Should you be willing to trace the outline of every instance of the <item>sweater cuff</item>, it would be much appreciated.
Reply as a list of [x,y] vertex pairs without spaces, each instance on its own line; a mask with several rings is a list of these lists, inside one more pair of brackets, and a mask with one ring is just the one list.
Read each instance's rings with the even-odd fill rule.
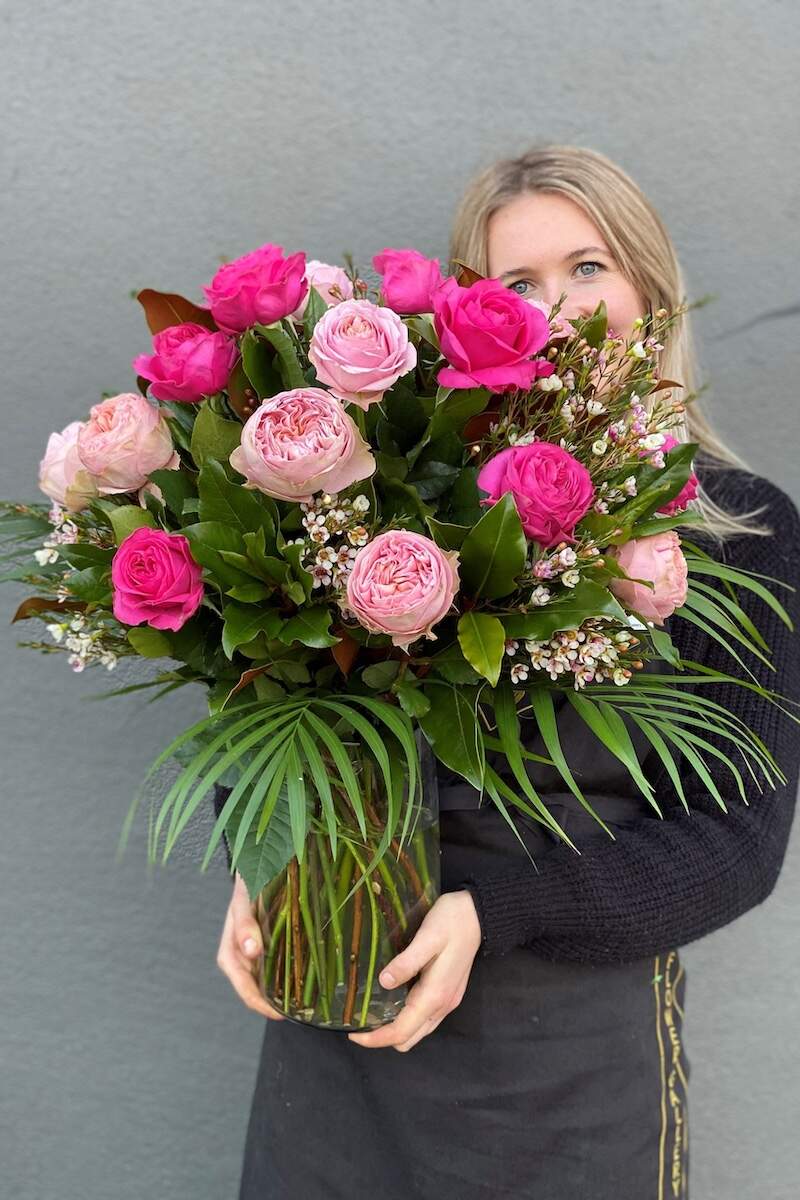
[[482,933],[481,956],[502,955],[519,946],[524,945],[531,935],[535,936],[540,930],[531,930],[519,909],[519,882],[510,873],[479,877],[468,875],[458,886],[470,892],[475,905]]

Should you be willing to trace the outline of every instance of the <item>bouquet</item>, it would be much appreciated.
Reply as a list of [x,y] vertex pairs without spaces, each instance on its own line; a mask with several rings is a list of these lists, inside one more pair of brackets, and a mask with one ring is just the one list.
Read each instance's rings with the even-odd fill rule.
[[[361,1029],[393,1019],[404,999],[378,985],[379,961],[406,946],[439,890],[436,761],[477,787],[519,836],[512,809],[549,829],[577,852],[528,778],[525,729],[534,724],[565,783],[606,830],[573,778],[559,739],[553,693],[562,690],[598,741],[622,761],[646,800],[661,814],[622,717],[634,720],[665,765],[685,805],[677,763],[699,773],[725,809],[700,751],[711,750],[741,783],[738,767],[702,735],[722,737],[753,772],[784,779],[767,746],[719,705],[683,685],[739,679],[682,663],[664,624],[671,613],[701,624],[736,657],[735,641],[767,661],[735,589],[754,589],[792,626],[779,601],[751,574],[720,565],[685,534],[698,519],[692,444],[673,436],[692,397],[675,398],[681,383],[659,376],[660,339],[688,307],[642,315],[627,339],[608,327],[605,305],[573,322],[521,297],[459,263],[453,276],[413,249],[385,249],[373,259],[380,286],[371,289],[352,264],[331,266],[270,243],[220,267],[204,290],[205,304],[149,289],[139,292],[153,346],[132,361],[138,390],[101,398],[84,417],[49,437],[38,484],[51,502],[2,505],[7,575],[34,588],[13,618],[44,621],[48,639],[23,644],[66,656],[75,672],[135,655],[163,661],[153,679],[106,694],[153,686],[162,697],[191,682],[206,688],[209,715],[171,741],[147,774],[177,763],[177,779],[150,809],[147,858],[164,862],[201,803],[222,795],[202,870],[224,837],[230,866],[244,878],[265,936],[257,973],[264,998],[293,1019],[332,1029]],[[137,793],[122,828],[121,853],[141,797]],[[780,698],[756,683],[743,682],[772,703]],[[678,673],[644,672],[654,659]]]

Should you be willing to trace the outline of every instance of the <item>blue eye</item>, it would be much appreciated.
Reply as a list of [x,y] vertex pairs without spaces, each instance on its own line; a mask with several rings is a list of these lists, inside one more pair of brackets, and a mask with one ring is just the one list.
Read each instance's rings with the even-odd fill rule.
[[[587,274],[581,273],[580,277],[586,279],[594,279],[598,273],[606,269],[604,264],[591,260],[584,260],[576,266],[575,271],[585,266],[594,266],[598,268],[598,272]],[[530,280],[520,279],[509,285],[509,290],[513,290],[519,295],[524,295],[527,293],[521,289],[526,289],[530,286],[535,287]]]

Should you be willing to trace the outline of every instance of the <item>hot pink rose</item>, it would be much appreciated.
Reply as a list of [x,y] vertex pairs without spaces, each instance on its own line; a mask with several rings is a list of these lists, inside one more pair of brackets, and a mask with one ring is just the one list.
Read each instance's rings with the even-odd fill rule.
[[394,645],[404,648],[423,636],[435,639],[431,628],[447,614],[459,585],[457,568],[458,554],[441,550],[433,541],[419,534],[404,530],[392,530],[378,535],[357,553],[346,586],[346,604],[364,627],[373,632],[389,634]]
[[191,556],[189,541],[185,536],[147,527],[139,527],[123,540],[112,559],[113,611],[116,619],[129,626],[145,622],[154,628],[178,631],[197,610],[203,598],[202,569]]
[[[344,299],[353,298],[353,283],[342,267],[317,260],[307,260],[305,271],[306,282],[318,291],[324,301],[330,306],[340,303]],[[308,302],[308,291],[299,306],[291,315],[295,321],[302,321]]]
[[265,400],[244,425],[240,445],[230,455],[230,464],[246,478],[248,487],[257,489],[272,497],[290,501],[307,501],[318,491],[337,492],[372,475],[376,464],[368,446],[339,400],[323,389],[309,387],[282,392]]
[[[687,508],[690,501],[696,499],[699,482],[698,477],[692,472],[680,492],[670,500],[658,508],[657,512],[668,515],[672,515]],[[663,443],[656,452],[644,450],[640,451],[640,455],[653,458],[655,454],[662,455],[681,443],[672,434],[665,434]],[[663,458],[662,458],[658,465],[663,465]]]
[[550,334],[547,318],[541,311],[504,286],[496,279],[482,279],[465,288],[460,287],[454,277],[447,277],[435,292],[433,299],[435,325],[443,354],[451,364],[438,372],[438,381],[442,386],[456,388],[486,387],[498,392],[514,387],[529,389],[535,378],[552,374],[555,366],[545,360],[534,360],[532,356],[547,344]]
[[417,360],[416,349],[409,340],[408,329],[397,314],[387,307],[375,305],[368,301],[352,299],[330,308],[316,324],[310,341],[309,356],[320,382],[329,386],[334,395],[346,402],[355,403],[365,410],[395,384],[400,377],[414,368]]
[[663,625],[665,619],[684,603],[688,589],[686,560],[680,547],[680,540],[674,529],[632,540],[619,547],[610,548],[607,553],[612,554],[628,575],[640,579],[651,580],[655,586],[652,590],[645,584],[614,578],[609,581],[610,590],[622,601],[641,615],[644,620],[652,620],[655,624]]
[[374,270],[382,275],[381,291],[386,304],[398,313],[413,314],[433,311],[433,293],[442,282],[439,260],[427,258],[415,249],[397,249],[385,248],[372,259]]
[[210,284],[202,289],[208,301],[208,305],[218,327],[229,334],[238,334],[257,323],[270,324],[292,313],[298,306],[309,288],[305,276],[305,254],[301,251],[284,258],[283,247],[268,243],[232,262],[225,264],[217,271]]
[[594,490],[589,471],[573,455],[559,446],[548,442],[534,442],[503,450],[488,460],[479,473],[477,480],[478,486],[490,494],[481,504],[494,505],[507,491],[512,494],[526,535],[546,548],[562,541],[575,542],[573,532],[577,523],[590,509],[594,500]]
[[157,408],[141,395],[131,393],[113,396],[91,407],[89,419],[79,431],[77,444],[80,460],[95,478],[100,493],[117,493],[135,490],[143,486],[151,472],[168,465],[175,451],[168,425]]
[[39,486],[43,493],[71,512],[82,511],[98,493],[95,481],[78,456],[77,439],[83,423],[76,421],[71,423],[60,433],[54,432],[50,435],[45,452],[39,466]]
[[224,333],[211,331],[198,324],[188,322],[164,329],[153,337],[153,355],[141,354],[133,360],[132,366],[139,375],[151,382],[150,392],[157,400],[196,403],[226,387],[239,353],[236,341]]

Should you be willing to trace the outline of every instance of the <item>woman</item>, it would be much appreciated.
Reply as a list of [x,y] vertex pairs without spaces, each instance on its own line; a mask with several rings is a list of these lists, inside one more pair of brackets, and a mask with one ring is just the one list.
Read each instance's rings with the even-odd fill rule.
[[[384,967],[382,982],[400,984],[419,976],[398,1019],[380,1029],[347,1037],[309,1031],[282,1019],[261,999],[249,970],[261,938],[242,881],[237,877],[216,960],[246,1004],[269,1018],[253,1098],[239,1199],[380,1195],[388,1200],[535,1198],[539,1200],[638,1200],[688,1196],[688,1064],[681,1036],[686,980],[678,949],[733,920],[768,897],[779,874],[792,819],[800,760],[794,726],[778,709],[734,684],[703,689],[760,734],[789,778],[787,786],[761,795],[751,780],[747,807],[734,792],[730,774],[709,766],[728,801],[726,814],[696,780],[687,781],[688,814],[660,765],[637,744],[665,816],[660,821],[614,758],[602,749],[567,705],[560,715],[562,743],[592,805],[615,830],[614,842],[564,789],[557,772],[536,766],[533,781],[582,852],[579,856],[519,814],[516,822],[539,868],[535,872],[502,817],[457,776],[440,773],[443,893],[408,948]],[[635,182],[607,158],[584,148],[548,145],[492,165],[469,185],[454,222],[450,257],[505,282],[514,291],[550,306],[566,291],[562,316],[587,315],[604,298],[612,331],[629,336],[634,317],[682,302],[684,283],[668,233]],[[729,564],[800,584],[800,517],[792,501],[724,446],[695,401],[675,436],[701,444],[695,463],[704,528],[692,538]],[[748,665],[768,687],[796,696],[800,665],[798,641],[763,602],[744,591],[739,599],[767,641],[777,669],[774,675],[747,652]],[[735,661],[693,625],[675,615],[667,626],[683,657],[733,674]],[[694,390],[694,362],[688,316],[672,329],[660,363],[663,375]],[[792,593],[779,594],[797,622],[800,608]]]

